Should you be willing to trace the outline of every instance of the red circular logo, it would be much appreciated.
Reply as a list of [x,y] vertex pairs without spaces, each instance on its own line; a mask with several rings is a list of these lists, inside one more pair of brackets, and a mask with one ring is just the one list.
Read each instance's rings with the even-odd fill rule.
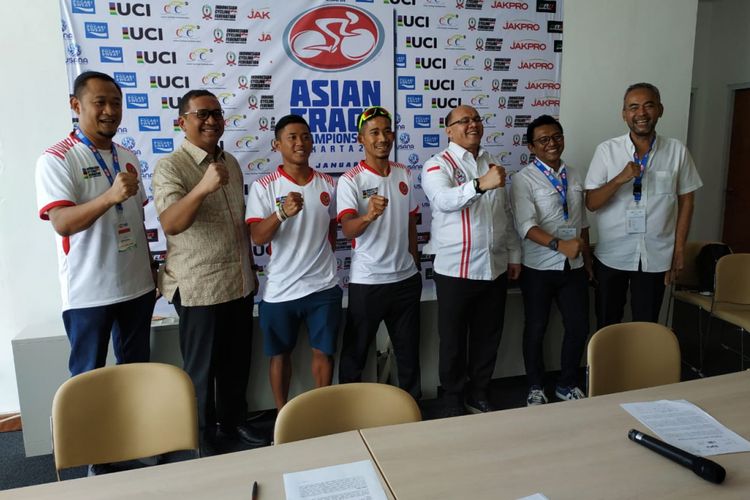
[[129,173],[136,174],[137,176],[137,171],[135,167],[131,163],[127,163],[126,165],[126,169]]
[[379,53],[384,41],[384,28],[378,19],[359,7],[343,5],[315,7],[299,15],[288,24],[284,33],[283,42],[286,53],[294,61],[305,68],[321,71],[338,71],[351,69],[366,63]]
[[400,182],[399,187],[400,192],[404,195],[407,195],[409,190],[407,185],[404,181]]
[[327,207],[330,203],[330,196],[328,192],[322,192],[320,196],[320,200],[323,205]]

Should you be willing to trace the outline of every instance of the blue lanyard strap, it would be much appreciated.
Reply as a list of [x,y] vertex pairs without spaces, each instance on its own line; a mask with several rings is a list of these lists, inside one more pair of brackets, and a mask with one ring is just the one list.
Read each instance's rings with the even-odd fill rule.
[[[86,146],[87,146],[94,156],[101,169],[104,173],[109,182],[110,186],[114,184],[114,178],[103,158],[96,147],[93,144],[77,127],[75,133],[78,139]],[[111,147],[111,151],[115,176],[120,173],[118,157],[115,145],[112,142]],[[119,214],[123,212],[123,204],[117,203],[116,208]]]
[[656,136],[654,135],[647,152],[642,158],[639,158],[636,150],[633,156],[635,161],[640,167],[640,175],[634,179],[633,186],[633,197],[636,202],[640,202],[642,197],[642,180],[648,163],[649,157],[652,151]]
[[562,202],[563,212],[563,217],[566,222],[569,218],[569,213],[567,201],[567,194],[568,184],[566,171],[563,166],[560,170],[560,181],[553,174],[551,168],[544,166],[538,159],[534,159],[534,163],[539,170],[544,174],[560,196]]

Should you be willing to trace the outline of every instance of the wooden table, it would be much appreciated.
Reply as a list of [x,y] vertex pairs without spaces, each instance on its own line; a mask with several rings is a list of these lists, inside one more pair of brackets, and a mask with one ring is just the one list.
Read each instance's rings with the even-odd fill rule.
[[750,453],[720,455],[711,458],[726,468],[728,476],[723,484],[715,485],[700,478],[688,470],[626,439],[631,427],[651,433],[620,407],[620,403],[664,399],[685,399],[699,406],[724,425],[746,438],[750,438],[750,371],[732,374],[659,387],[568,402],[396,426],[361,430],[362,434],[381,471],[398,499],[516,499],[539,492],[552,499],[677,498],[717,499],[722,498],[750,498]]
[[[95,499],[206,499],[210,500],[229,499],[250,499],[253,481],[258,481],[260,500],[285,499],[283,480],[284,473],[352,462],[371,458],[358,431],[345,433],[281,445],[117,473],[10,490],[0,491],[0,498],[45,500],[50,499],[74,499],[78,500]],[[389,498],[393,499],[381,477],[381,483]]]

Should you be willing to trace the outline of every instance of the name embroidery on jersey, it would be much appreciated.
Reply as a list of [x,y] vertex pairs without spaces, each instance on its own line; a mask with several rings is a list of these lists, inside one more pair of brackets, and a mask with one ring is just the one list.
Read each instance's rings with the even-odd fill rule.
[[82,168],[82,173],[84,180],[87,180],[93,178],[102,176],[102,172],[99,166],[91,166]]

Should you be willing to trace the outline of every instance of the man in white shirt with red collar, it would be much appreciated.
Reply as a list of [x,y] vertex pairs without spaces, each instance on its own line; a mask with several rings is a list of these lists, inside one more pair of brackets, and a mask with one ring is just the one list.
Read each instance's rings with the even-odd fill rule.
[[578,371],[589,331],[588,280],[591,270],[591,260],[588,244],[588,229],[581,178],[576,170],[566,165],[561,158],[564,148],[563,126],[550,115],[542,115],[531,122],[527,129],[527,141],[530,152],[535,155],[534,161],[514,175],[511,188],[513,211],[517,230],[522,239],[523,253],[521,283],[524,305],[523,353],[528,385],[527,406],[547,403],[544,387],[544,368],[543,343],[553,300],[557,305],[562,317],[565,333],[561,350],[561,375],[556,384],[555,395],[562,400],[580,399],[586,396],[578,386]]
[[473,107],[459,106],[451,111],[446,118],[446,131],[450,142],[448,148],[428,160],[423,167],[423,188],[430,202],[432,217],[430,246],[436,257],[433,265],[438,303],[439,357],[439,375],[444,394],[444,414],[449,416],[463,413],[463,404],[470,412],[485,412],[494,410],[488,398],[487,389],[493,373],[502,331],[508,279],[517,279],[520,274],[521,248],[513,224],[509,198],[505,190],[505,169],[493,163],[488,152],[480,147],[483,131],[482,119]]
[[417,223],[418,203],[413,194],[413,185],[409,169],[403,165],[388,161],[394,139],[390,112],[377,106],[365,109],[358,121],[358,140],[364,147],[365,159],[340,177],[337,189],[337,209],[344,236],[353,239],[347,317],[340,362],[339,382],[360,382],[369,349],[381,321],[385,321],[395,351],[399,385],[417,400],[421,398],[421,380],[419,355],[421,276],[417,268]]
[[650,83],[636,83],[627,88],[623,101],[622,117],[630,129],[628,134],[604,142],[596,148],[585,181],[586,207],[597,214],[598,240],[595,247],[594,273],[599,284],[596,296],[597,327],[601,327],[622,321],[627,290],[630,286],[632,321],[658,322],[665,285],[670,284],[683,267],[684,251],[693,211],[694,191],[701,187],[702,183],[689,152],[680,141],[657,135],[655,128],[663,110],[658,89]]
[[331,176],[316,171],[308,164],[313,142],[309,126],[302,116],[286,115],[276,123],[273,146],[282,156],[283,163],[276,171],[257,180],[251,185],[245,217],[253,241],[257,244],[270,244],[272,248],[270,260],[265,270],[268,279],[259,308],[259,320],[264,337],[264,351],[270,358],[269,376],[277,410],[287,403],[292,372],[291,353],[295,346],[301,321],[305,321],[312,350],[312,374],[317,388],[332,384],[333,362],[341,313],[342,290],[338,285],[335,260],[332,248],[336,233],[334,202],[335,186]]

